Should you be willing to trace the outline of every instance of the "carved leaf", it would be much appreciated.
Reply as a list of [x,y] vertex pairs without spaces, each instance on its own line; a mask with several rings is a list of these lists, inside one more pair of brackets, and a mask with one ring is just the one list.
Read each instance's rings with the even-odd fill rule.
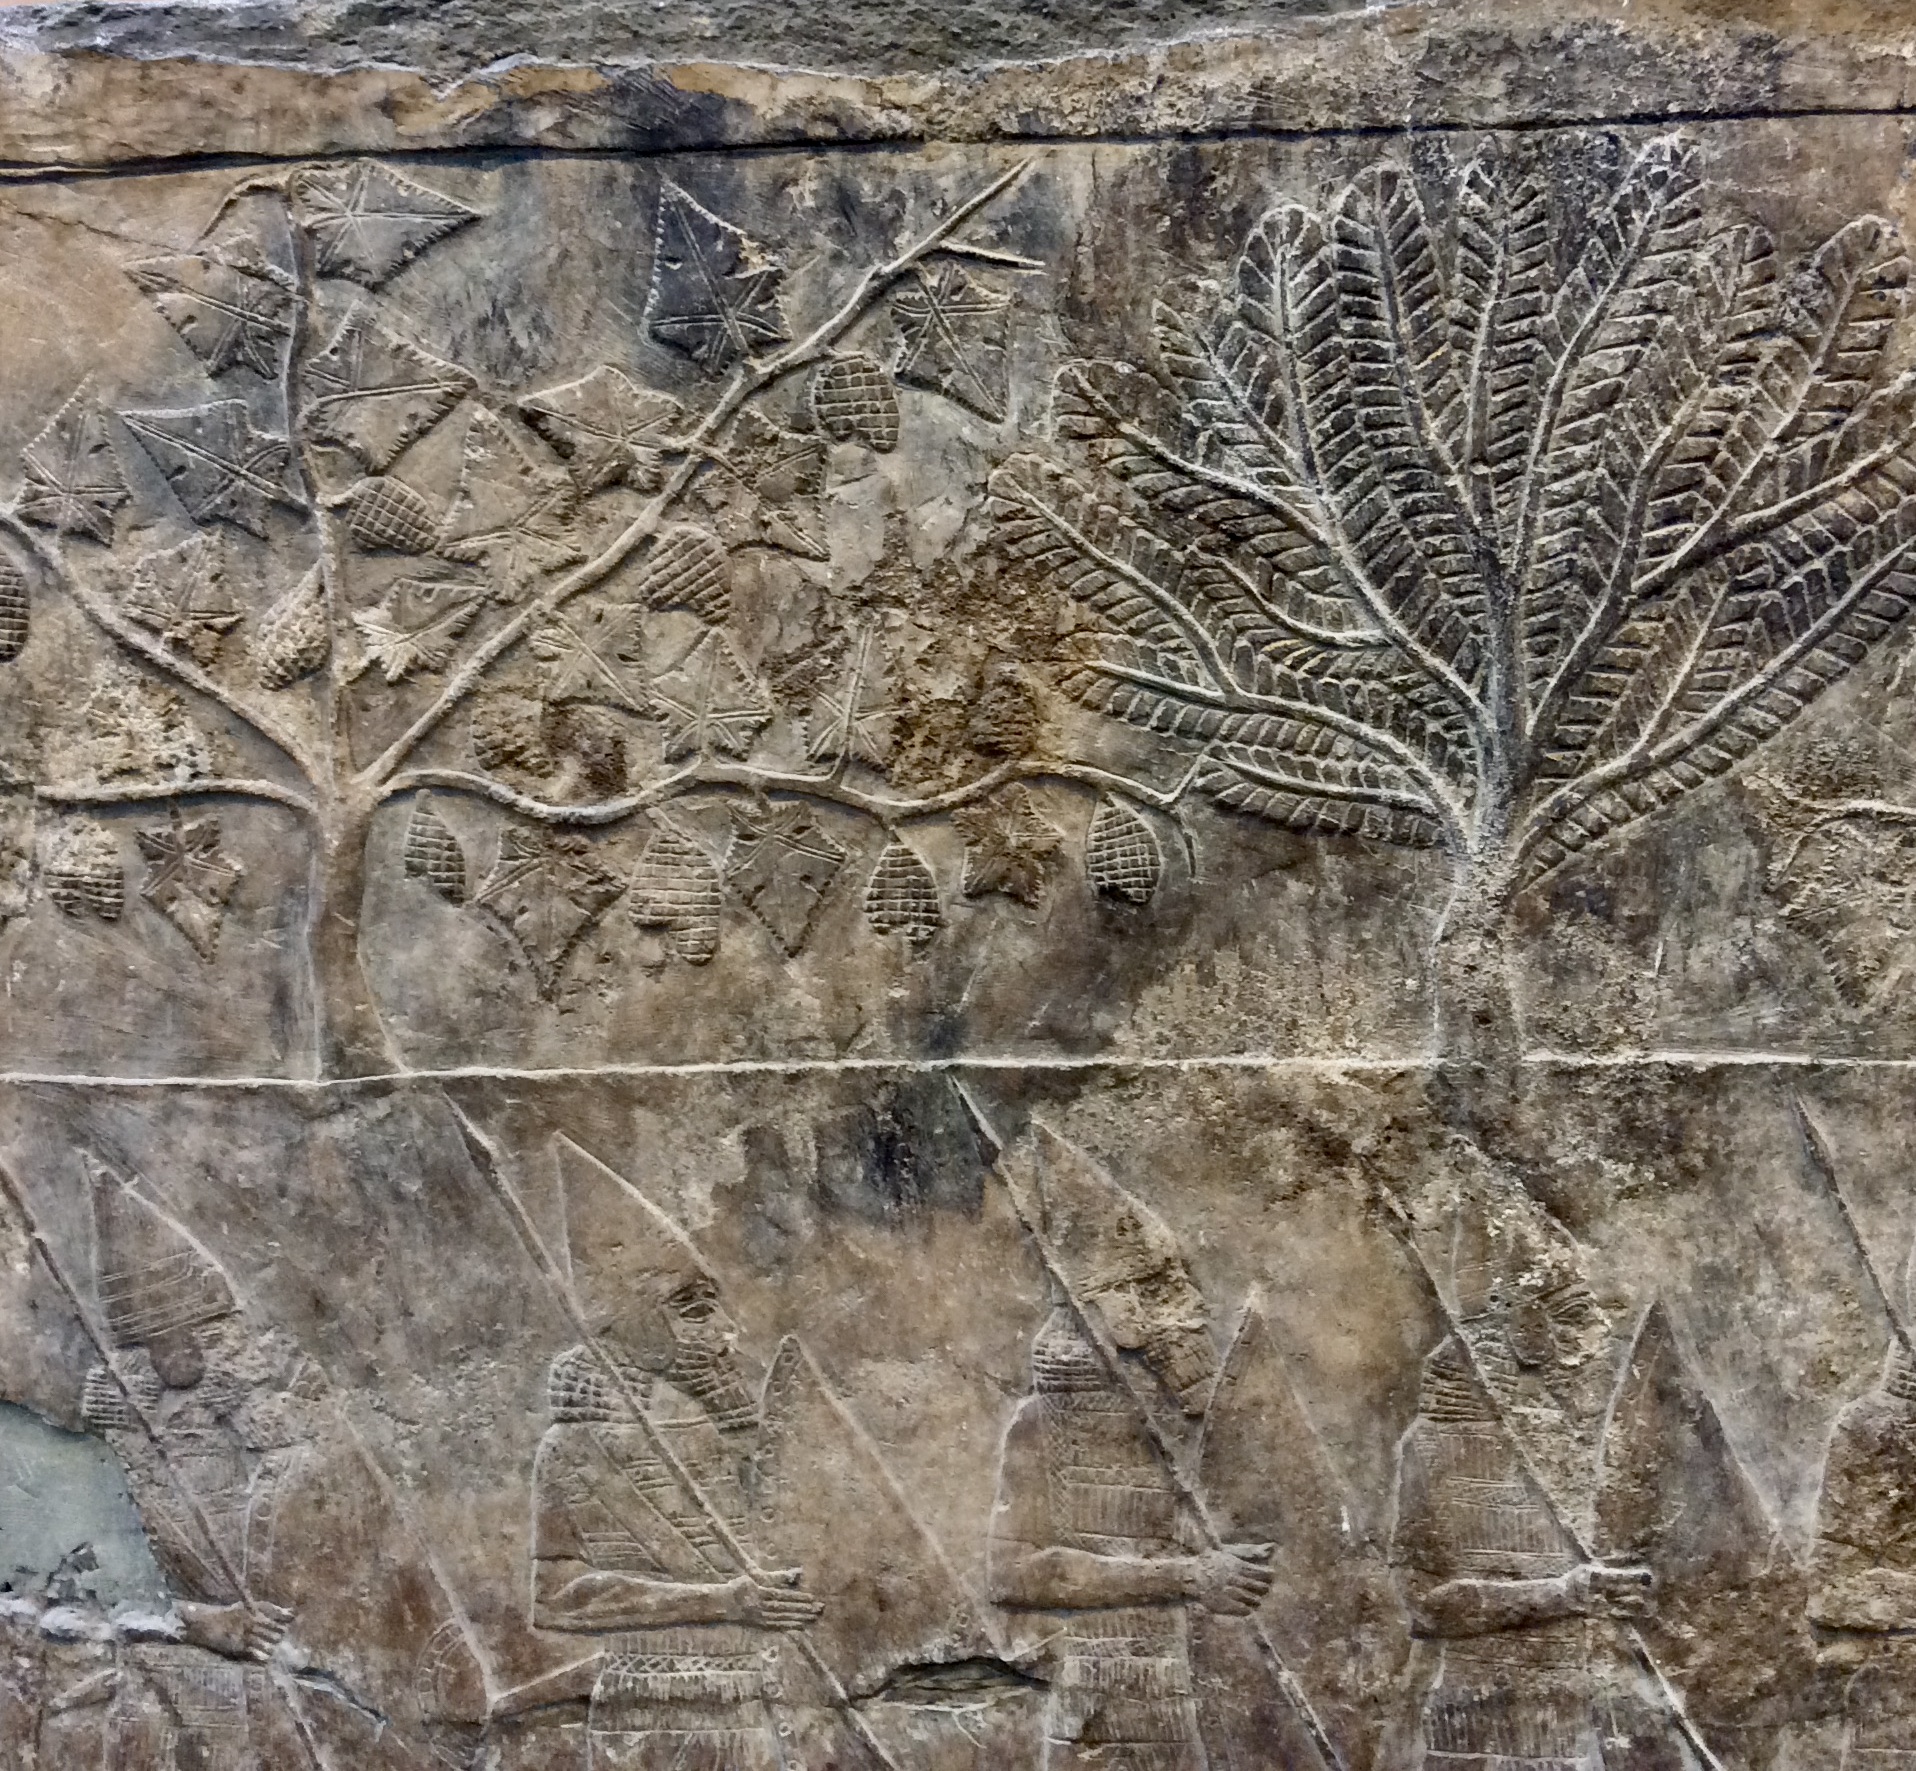
[[823,489],[826,463],[825,447],[820,437],[784,430],[750,408],[740,417],[731,451],[737,469],[754,494],[756,538],[767,545],[821,562],[831,559],[818,498]]
[[391,168],[369,161],[359,161],[343,167],[304,169],[293,178],[290,189],[295,217],[314,241],[317,267],[324,275],[346,278],[376,288],[431,245],[478,219],[478,211]]
[[458,641],[478,614],[479,599],[469,585],[408,579],[397,582],[374,609],[353,612],[352,619],[366,653],[365,664],[379,667],[389,685],[397,683],[418,670],[438,671],[450,662]]
[[80,533],[109,545],[113,539],[114,515],[127,501],[130,493],[112,443],[104,412],[78,392],[64,404],[24,452],[25,481],[15,509],[22,519],[62,533]]
[[677,185],[665,179],[660,188],[653,278],[644,318],[650,335],[685,352],[708,373],[720,373],[738,360],[790,337],[778,297],[784,268],[766,259],[762,248],[743,231],[706,210]]
[[460,486],[441,530],[440,549],[449,558],[487,564],[497,600],[514,602],[533,579],[583,558],[583,552],[566,526],[578,496],[569,475],[535,459],[504,419],[483,407],[474,408],[465,431]]
[[1003,893],[1029,905],[1040,899],[1063,842],[1062,833],[1041,816],[1026,789],[1017,787],[983,804],[965,807],[953,813],[953,822],[965,840],[966,850],[961,886],[965,895],[974,897],[993,892]]
[[544,620],[531,636],[531,649],[548,667],[544,688],[547,703],[578,701],[601,703],[642,715],[648,710],[649,699],[640,665],[642,644],[634,611],[624,607],[574,603]]
[[808,807],[796,806],[753,813],[735,813],[736,832],[726,858],[726,882],[779,941],[789,956],[803,948],[820,905],[846,860],[846,850],[821,827]]
[[264,537],[268,510],[276,502],[300,509],[304,502],[293,478],[288,439],[256,431],[243,401],[225,400],[185,409],[123,412],[120,417],[158,466],[195,523],[222,520]]
[[363,305],[351,312],[330,341],[303,365],[313,390],[303,422],[306,435],[317,441],[336,443],[351,451],[368,470],[377,474],[448,414],[477,384],[468,372],[437,358],[388,329]]
[[566,962],[577,944],[624,890],[623,883],[600,866],[584,840],[557,836],[545,830],[514,825],[503,831],[497,863],[472,896],[473,904],[491,914],[523,953],[542,995],[555,995]]
[[721,755],[739,757],[749,753],[760,731],[772,720],[773,708],[761,687],[744,669],[727,640],[716,630],[707,630],[671,670],[654,679],[651,688],[652,712],[663,721],[664,758],[669,761],[688,755]]
[[807,726],[807,755],[814,761],[857,761],[881,768],[891,756],[895,727],[902,710],[895,695],[891,657],[875,633],[867,630],[855,636],[836,684],[820,695]]
[[148,869],[141,895],[179,929],[202,960],[210,961],[214,954],[226,904],[243,876],[243,869],[220,850],[221,824],[213,817],[185,823],[176,808],[168,828],[136,832],[136,840]]
[[241,621],[241,612],[227,584],[225,552],[216,539],[197,535],[177,546],[147,554],[135,563],[130,582],[120,598],[123,609],[131,619],[157,633],[163,641],[186,652],[201,667],[213,663],[225,634]]
[[642,493],[655,493],[663,482],[663,458],[677,447],[675,439],[685,414],[678,400],[638,386],[615,367],[601,366],[581,379],[525,397],[517,403],[528,421],[567,463],[581,491],[590,493],[621,482]]
[[126,271],[214,376],[236,366],[247,368],[266,380],[277,380],[293,330],[294,293],[282,280],[237,268],[215,256],[195,254],[147,259],[130,264]]
[[933,267],[919,266],[913,281],[899,288],[891,300],[902,343],[895,373],[900,381],[945,395],[993,423],[1002,423],[1007,415],[1009,388],[1007,338],[1010,295],[972,276],[961,264],[945,259]]

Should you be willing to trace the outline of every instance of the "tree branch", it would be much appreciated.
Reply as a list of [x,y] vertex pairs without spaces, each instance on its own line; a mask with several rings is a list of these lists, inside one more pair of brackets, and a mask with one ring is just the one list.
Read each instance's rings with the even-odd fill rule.
[[319,780],[299,741],[271,715],[247,704],[197,665],[167,648],[161,641],[130,623],[100,595],[78,583],[11,512],[0,511],[0,530],[29,552],[42,571],[68,593],[88,617],[113,639],[184,686],[209,699],[283,753],[310,784]]
[[682,446],[686,453],[648,505],[597,555],[567,573],[486,640],[455,670],[434,702],[357,777],[362,788],[378,788],[473,689],[490,666],[554,610],[616,571],[644,541],[654,535],[704,463],[706,448],[752,397],[784,376],[819,360],[859,321],[881,293],[925,257],[939,249],[964,222],[1023,176],[1033,162],[1026,160],[999,177],[896,257],[866,272],[847,300],[809,335],[756,365],[740,367],[727,389]]
[[256,800],[280,805],[316,820],[319,815],[318,807],[310,798],[268,780],[203,776],[178,782],[142,782],[83,784],[36,784],[33,790],[36,798],[55,805],[133,805],[205,797],[218,797]]

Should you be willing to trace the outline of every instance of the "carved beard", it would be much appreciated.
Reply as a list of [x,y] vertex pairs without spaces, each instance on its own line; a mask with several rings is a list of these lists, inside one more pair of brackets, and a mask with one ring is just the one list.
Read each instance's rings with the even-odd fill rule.
[[1207,1331],[1200,1327],[1167,1329],[1154,1332],[1140,1351],[1163,1385],[1177,1397],[1184,1412],[1192,1417],[1202,1413],[1217,1367],[1216,1352]]
[[758,1425],[757,1403],[743,1382],[735,1357],[724,1347],[680,1344],[665,1375],[673,1385],[695,1398],[722,1432],[738,1432]]

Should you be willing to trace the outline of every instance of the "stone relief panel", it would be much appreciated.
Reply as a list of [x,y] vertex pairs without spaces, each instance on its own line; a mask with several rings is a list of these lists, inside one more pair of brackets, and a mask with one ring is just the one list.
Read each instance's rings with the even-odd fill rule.
[[1904,622],[1916,594],[1906,130],[1889,117],[670,155],[444,152],[18,178],[0,192],[0,967],[0,1742],[27,1771],[800,1771],[1249,1771],[1893,1770],[1916,1755],[1912,1214],[1901,1168],[1915,807]]

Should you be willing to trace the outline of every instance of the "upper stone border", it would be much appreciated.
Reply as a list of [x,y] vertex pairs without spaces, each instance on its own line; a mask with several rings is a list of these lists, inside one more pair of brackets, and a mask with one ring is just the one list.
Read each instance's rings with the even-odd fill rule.
[[1508,5],[1439,3],[1289,22],[1257,36],[1210,36],[1145,48],[917,74],[816,73],[721,62],[565,63],[517,58],[453,80],[384,64],[332,68],[245,57],[281,49],[238,29],[224,60],[214,8],[188,54],[170,36],[81,28],[102,9],[60,6],[0,14],[0,164],[80,169],[211,156],[298,158],[335,153],[516,149],[656,152],[765,147],[1384,131],[1916,110],[1916,24],[1801,34],[1686,17],[1674,6],[1622,10],[1611,0],[1564,0],[1543,17],[1513,18]]

